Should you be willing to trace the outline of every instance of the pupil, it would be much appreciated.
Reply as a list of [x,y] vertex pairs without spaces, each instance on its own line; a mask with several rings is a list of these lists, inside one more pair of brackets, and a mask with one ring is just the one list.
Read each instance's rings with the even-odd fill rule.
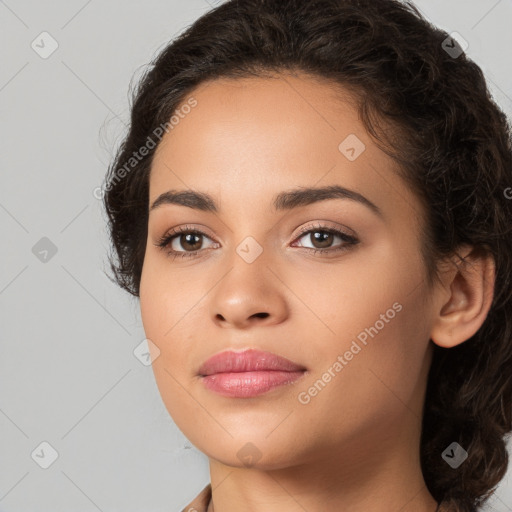
[[328,247],[329,247],[330,243],[332,243],[332,237],[335,236],[331,233],[325,232],[315,232],[314,235],[315,242],[319,242],[321,244],[321,248]]
[[[185,249],[187,244],[189,245],[200,244],[196,239],[195,243],[194,241],[191,241],[191,237],[197,239],[199,239],[199,235],[195,234],[185,234],[187,235],[182,235],[182,238],[185,238],[185,243],[183,246]],[[197,247],[191,247],[191,250],[197,250]]]

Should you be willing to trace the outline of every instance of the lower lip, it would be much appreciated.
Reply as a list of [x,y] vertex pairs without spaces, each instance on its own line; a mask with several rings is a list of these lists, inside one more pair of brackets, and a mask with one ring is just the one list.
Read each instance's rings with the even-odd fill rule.
[[289,384],[297,380],[304,375],[305,371],[300,371],[292,372],[271,370],[273,371],[254,371],[234,373],[219,373],[202,377],[202,381],[208,389],[224,396],[238,398],[247,398],[257,396],[283,385]]

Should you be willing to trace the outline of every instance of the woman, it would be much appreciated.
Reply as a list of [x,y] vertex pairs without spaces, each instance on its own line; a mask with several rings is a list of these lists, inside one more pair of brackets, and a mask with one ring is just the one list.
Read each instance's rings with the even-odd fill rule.
[[507,470],[506,434],[512,430],[512,336],[511,132],[506,117],[490,97],[481,69],[464,55],[460,43],[424,20],[413,6],[390,0],[230,0],[203,16],[159,54],[135,91],[130,130],[109,169],[104,199],[114,251],[111,260],[115,281],[139,300],[158,390],[177,427],[209,458],[211,483],[183,510],[216,512],[261,511],[474,511],[488,498]]

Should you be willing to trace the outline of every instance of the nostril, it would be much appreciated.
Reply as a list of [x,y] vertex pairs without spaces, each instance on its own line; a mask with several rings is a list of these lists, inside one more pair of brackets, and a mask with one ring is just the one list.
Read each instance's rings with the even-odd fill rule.
[[262,318],[265,318],[269,316],[269,314],[264,312],[260,313],[256,313],[255,315],[252,315],[258,317]]

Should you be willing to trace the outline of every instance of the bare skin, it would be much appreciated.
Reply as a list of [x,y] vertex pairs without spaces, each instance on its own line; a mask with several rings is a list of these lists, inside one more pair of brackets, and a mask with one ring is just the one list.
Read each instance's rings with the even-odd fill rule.
[[[157,149],[150,176],[150,206],[165,191],[190,189],[210,195],[218,207],[216,214],[177,204],[163,204],[150,212],[147,244],[140,289],[140,305],[145,334],[161,351],[152,364],[156,381],[166,407],[179,429],[209,458],[214,512],[321,512],[328,510],[359,512],[434,512],[438,505],[426,487],[420,467],[419,448],[422,409],[434,342],[448,348],[469,339],[481,326],[491,305],[494,277],[493,261],[474,256],[469,248],[462,248],[471,265],[444,264],[441,283],[429,289],[420,250],[421,230],[424,214],[419,201],[396,174],[394,161],[374,145],[351,103],[339,96],[342,89],[307,76],[285,74],[272,79],[217,80],[200,86],[193,94],[198,105],[166,135]],[[253,398],[227,398],[205,388],[197,369],[210,356],[229,349],[239,350],[251,347],[276,353],[308,368],[300,380]],[[380,209],[380,215],[356,200],[334,198],[280,211],[273,210],[274,195],[286,191],[334,185],[358,192]],[[349,134],[354,134],[367,148],[351,162],[338,147]],[[197,240],[177,234],[167,248],[156,247],[159,239],[181,225],[204,232]],[[319,243],[312,234],[337,229],[358,239],[353,245],[334,235],[329,242]],[[260,246],[262,253],[250,264],[236,252],[241,243],[249,252]],[[195,256],[174,259],[166,253],[172,249],[180,253],[198,251]],[[254,456],[251,466],[237,453],[243,448]],[[360,339],[370,326],[375,329],[364,345]],[[326,384],[315,392],[310,390],[320,378]],[[345,358],[355,341],[361,350]],[[338,355],[346,362],[337,372]],[[255,240],[245,247],[247,236]],[[301,235],[301,228],[313,230]]]

